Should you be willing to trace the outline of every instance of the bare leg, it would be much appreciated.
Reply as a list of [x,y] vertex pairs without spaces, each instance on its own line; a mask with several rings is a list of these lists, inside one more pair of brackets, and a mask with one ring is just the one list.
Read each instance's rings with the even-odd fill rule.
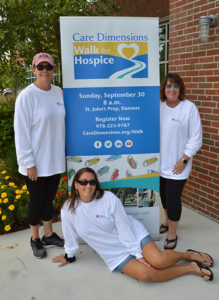
[[168,218],[167,209],[164,209],[164,212],[165,220],[163,224],[167,226],[168,226]]
[[199,253],[189,251],[183,252],[181,252],[170,250],[161,251],[153,241],[152,241],[148,243],[147,243],[142,250],[143,255],[146,261],[150,263],[150,265],[158,269],[166,268],[172,266],[173,266],[177,263],[183,260],[202,262],[202,264],[206,266],[210,266],[211,264],[211,258],[207,255],[209,254],[202,253],[202,256],[206,259],[206,263],[203,264],[203,259],[200,255]]
[[[165,226],[169,226],[168,220],[167,209],[163,209],[164,211],[165,221],[164,219],[163,225]],[[160,233],[167,231],[165,229],[161,229]]]
[[39,238],[39,227],[40,225],[39,224],[35,226],[30,225],[31,231],[32,229],[32,238],[33,240]]
[[43,221],[44,231],[46,237],[50,237],[53,233],[52,224],[52,220],[48,221]]
[[148,243],[147,243],[142,250],[142,253],[146,261],[152,266],[158,269],[166,268],[172,266],[173,266],[177,263],[183,260],[187,260],[189,261],[193,260],[192,252],[180,252],[171,250],[167,250],[161,251],[153,241],[152,241]]
[[[168,224],[169,228],[168,232],[167,239],[172,240],[176,238],[176,235],[177,229],[179,222],[177,221],[172,221],[168,219]],[[169,243],[168,246],[167,245],[167,244],[165,241],[164,245],[168,247],[170,248],[170,247],[174,246],[175,243],[173,242],[174,243]]]
[[[178,277],[184,275],[191,273],[194,274],[201,276],[203,275],[200,269],[197,265],[197,264],[193,262],[187,265],[181,266],[174,266],[166,268],[160,270],[152,267],[148,267],[143,264],[139,263],[136,259],[133,259],[126,264],[123,269],[122,272],[129,276],[133,277],[139,280],[147,281],[160,282],[167,281]],[[211,272],[202,268],[203,273],[209,276],[204,276],[203,278],[204,280],[208,280]]]

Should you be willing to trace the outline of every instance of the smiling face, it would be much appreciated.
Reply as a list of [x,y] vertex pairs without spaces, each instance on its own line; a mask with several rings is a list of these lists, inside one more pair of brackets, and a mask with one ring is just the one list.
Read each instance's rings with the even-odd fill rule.
[[85,172],[80,176],[79,180],[75,182],[75,188],[78,190],[80,198],[83,202],[89,202],[93,200],[95,196],[95,193],[96,185],[92,185],[89,183],[88,183],[85,185],[81,185],[78,181],[83,182],[90,181],[95,181],[95,178],[93,174],[89,172]]
[[171,85],[171,88],[169,88],[165,87],[165,93],[167,100],[166,98],[167,105],[171,106],[172,107],[176,106],[180,101],[179,97],[180,91],[180,87],[176,88],[175,86],[174,88],[175,82],[171,81],[168,78],[166,85],[167,87],[167,85]]
[[[50,83],[53,75],[54,69],[54,67],[52,70],[48,70],[45,68],[41,71],[36,68],[38,67],[32,67],[32,71],[36,76],[36,82],[38,87],[44,89],[45,86],[49,86],[50,88]],[[45,66],[50,64],[47,62],[40,62],[39,65]]]

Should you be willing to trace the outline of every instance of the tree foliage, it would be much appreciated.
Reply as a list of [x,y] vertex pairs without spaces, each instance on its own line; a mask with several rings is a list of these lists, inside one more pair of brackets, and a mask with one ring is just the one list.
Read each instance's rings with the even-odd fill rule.
[[5,87],[6,78],[11,78],[10,87],[16,87],[24,84],[24,76],[25,78],[24,65],[30,65],[34,55],[39,52],[49,52],[54,58],[56,63],[61,61],[60,39],[59,16],[93,16],[110,15],[117,10],[113,0],[95,0],[91,1],[85,0],[1,0],[0,3],[0,88]]

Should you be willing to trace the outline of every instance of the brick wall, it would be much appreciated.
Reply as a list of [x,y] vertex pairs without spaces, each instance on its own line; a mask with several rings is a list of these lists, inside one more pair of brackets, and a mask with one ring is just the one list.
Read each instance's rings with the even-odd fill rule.
[[169,0],[115,0],[114,2],[120,7],[120,11],[121,11],[120,15],[125,16],[140,16],[145,17],[143,16],[150,17],[161,17],[159,18],[165,17],[169,15]]
[[215,220],[219,221],[219,22],[214,28],[210,28],[210,37],[207,43],[201,43],[199,36],[199,17],[214,14],[219,14],[219,1],[211,0],[170,0],[170,8],[169,69],[170,72],[176,72],[184,79],[186,86],[186,97],[197,105],[201,116],[203,128],[203,145],[201,149],[194,158],[192,172],[183,192],[183,202],[187,205],[197,210]]

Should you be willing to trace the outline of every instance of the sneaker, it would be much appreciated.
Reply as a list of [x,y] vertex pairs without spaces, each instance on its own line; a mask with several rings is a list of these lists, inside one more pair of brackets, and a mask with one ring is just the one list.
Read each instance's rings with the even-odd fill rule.
[[47,254],[46,251],[42,245],[41,240],[39,238],[32,240],[32,236],[30,242],[33,252],[34,256],[36,256],[38,258],[42,258],[46,257]]
[[42,244],[45,248],[49,248],[55,246],[60,248],[64,247],[64,239],[60,238],[55,232],[49,237],[47,237],[43,236],[42,239]]

